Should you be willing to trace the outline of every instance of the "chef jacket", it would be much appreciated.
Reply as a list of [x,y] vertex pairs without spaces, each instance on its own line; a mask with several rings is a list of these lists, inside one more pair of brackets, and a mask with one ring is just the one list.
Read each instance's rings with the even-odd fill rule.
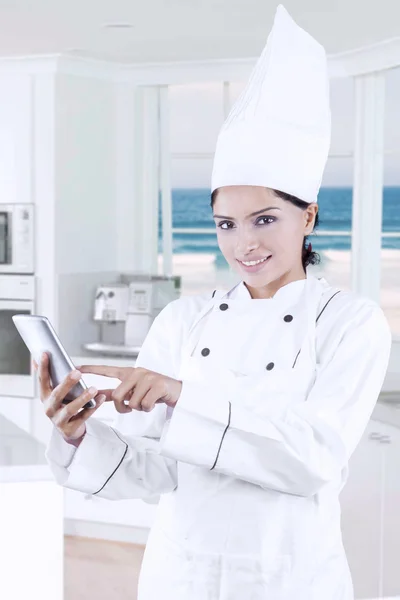
[[183,297],[167,305],[155,319],[135,364],[182,381],[181,395],[173,410],[160,403],[149,413],[136,411],[118,415],[112,427],[93,417],[87,423],[87,432],[78,449],[66,443],[54,427],[45,455],[57,482],[65,487],[112,500],[133,498],[159,504],[146,547],[139,583],[139,600],[244,600],[352,600],[353,594],[351,578],[341,538],[339,494],[347,479],[349,459],[363,434],[382,386],[390,357],[391,333],[382,309],[373,301],[352,292],[340,290],[308,273],[306,278],[282,286],[271,299],[253,299],[243,281],[229,291]]

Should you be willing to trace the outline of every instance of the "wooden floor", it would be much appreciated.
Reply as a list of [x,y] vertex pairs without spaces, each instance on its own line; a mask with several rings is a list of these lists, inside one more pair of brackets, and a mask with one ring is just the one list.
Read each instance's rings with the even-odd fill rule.
[[137,600],[137,582],[144,550],[144,546],[137,546],[132,544],[69,536],[65,536],[64,557],[64,600]]

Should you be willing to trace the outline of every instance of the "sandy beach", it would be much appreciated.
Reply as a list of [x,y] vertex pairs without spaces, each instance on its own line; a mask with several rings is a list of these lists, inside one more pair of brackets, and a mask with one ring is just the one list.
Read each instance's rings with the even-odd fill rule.
[[[239,281],[239,275],[228,268],[217,268],[215,264],[215,256],[211,254],[175,254],[173,258],[174,275],[180,275],[182,279],[182,295],[205,293],[216,288],[223,289],[229,289]],[[393,250],[385,249],[380,252],[382,257],[381,268],[381,294],[380,303],[390,324],[394,336],[400,338],[400,250]],[[333,285],[345,289],[351,289],[351,255],[349,251],[336,250],[320,251],[321,265],[309,266],[309,272],[318,276],[323,276]],[[161,273],[162,255],[159,255],[159,268]]]

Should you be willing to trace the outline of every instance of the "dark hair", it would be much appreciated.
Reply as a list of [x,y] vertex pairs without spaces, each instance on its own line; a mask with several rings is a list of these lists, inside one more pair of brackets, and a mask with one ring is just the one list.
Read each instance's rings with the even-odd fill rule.
[[[315,265],[320,263],[320,255],[308,247],[308,236],[305,236],[303,240],[302,257],[302,262],[304,271],[306,271],[306,267],[311,264]],[[279,190],[272,190],[276,196],[286,201],[290,202],[303,210],[306,210],[308,203],[294,196]],[[213,208],[218,190],[217,188],[211,195],[211,208]],[[315,218],[314,229],[319,226],[319,215],[318,211]]]

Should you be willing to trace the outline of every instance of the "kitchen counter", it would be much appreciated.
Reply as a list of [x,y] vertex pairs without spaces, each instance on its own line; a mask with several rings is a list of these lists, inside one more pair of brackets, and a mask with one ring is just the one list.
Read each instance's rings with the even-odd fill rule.
[[2,559],[2,576],[0,580],[0,597],[12,600],[22,598],[41,598],[45,600],[61,600],[63,596],[63,488],[55,483],[45,458],[45,446],[5,417],[0,415],[0,555]]
[[2,559],[2,576],[0,580],[0,597],[13,599],[30,597],[57,600],[61,600],[63,596],[62,578],[63,568],[63,489],[54,482],[44,456],[45,446],[4,417],[0,416],[0,555]]
[[45,445],[40,443],[32,436],[4,417],[0,415],[0,482],[12,482],[41,481],[52,480],[53,478],[44,455],[45,449]]

